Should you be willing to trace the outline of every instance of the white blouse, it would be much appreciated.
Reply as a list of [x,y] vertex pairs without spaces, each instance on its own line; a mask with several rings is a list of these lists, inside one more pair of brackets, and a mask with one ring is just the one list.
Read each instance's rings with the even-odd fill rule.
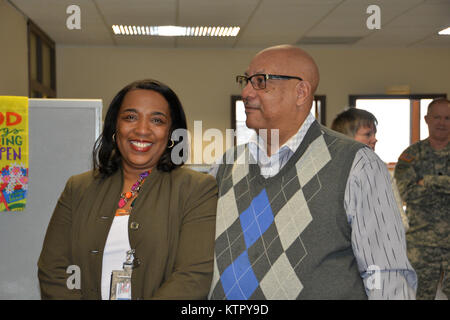
[[123,270],[123,264],[126,260],[127,255],[127,251],[131,250],[128,235],[128,226],[129,214],[124,216],[115,216],[104,248],[102,268],[101,289],[102,300],[109,300],[110,294],[111,272],[114,270]]

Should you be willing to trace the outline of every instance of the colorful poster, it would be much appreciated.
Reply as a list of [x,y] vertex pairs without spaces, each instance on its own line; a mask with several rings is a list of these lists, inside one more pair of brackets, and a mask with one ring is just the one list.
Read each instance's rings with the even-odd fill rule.
[[0,196],[0,212],[9,211],[21,211],[25,209],[28,186],[28,177],[29,143],[28,120],[28,97],[0,96]]

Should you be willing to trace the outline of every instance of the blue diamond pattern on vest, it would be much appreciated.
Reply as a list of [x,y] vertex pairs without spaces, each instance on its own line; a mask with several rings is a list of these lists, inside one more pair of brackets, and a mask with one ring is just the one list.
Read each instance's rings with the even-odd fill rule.
[[273,213],[269,202],[267,194],[265,189],[263,189],[260,194],[255,197],[252,201],[250,205],[240,216],[240,221],[244,236],[245,241],[247,248],[250,248],[264,233],[274,221]]
[[257,279],[251,267],[248,256],[247,251],[245,251],[229,266],[228,266],[222,275],[221,278],[222,285],[227,299],[236,300],[248,300],[258,286],[259,284]]

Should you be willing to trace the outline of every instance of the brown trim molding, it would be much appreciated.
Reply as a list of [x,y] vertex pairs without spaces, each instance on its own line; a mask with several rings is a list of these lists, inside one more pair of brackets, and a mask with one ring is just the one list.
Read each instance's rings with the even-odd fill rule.
[[[27,20],[27,30],[28,34],[27,38],[28,44],[28,61],[29,97],[39,97],[56,98],[56,63],[55,42],[42,30],[30,19]],[[43,76],[42,45],[43,43],[50,48],[50,70],[48,70],[50,74],[50,86],[44,85],[43,80]],[[31,79],[31,60],[32,56],[30,43],[32,33],[36,38],[36,56],[35,54],[37,72],[36,79]]]

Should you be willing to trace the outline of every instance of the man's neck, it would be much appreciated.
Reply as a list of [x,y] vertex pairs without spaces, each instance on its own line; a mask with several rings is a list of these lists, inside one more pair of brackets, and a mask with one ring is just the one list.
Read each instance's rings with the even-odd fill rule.
[[282,126],[278,129],[267,129],[263,131],[257,131],[258,136],[262,139],[264,144],[266,148],[266,152],[269,157],[274,154],[291,138],[298,133],[300,129],[304,124],[308,117],[309,113],[310,112],[303,114],[302,113],[301,117],[297,118],[284,126]]
[[282,129],[278,130],[279,129],[271,130],[270,129],[263,132],[258,132],[258,134],[262,140],[266,149],[266,152],[269,157],[277,152],[283,144],[284,144],[292,137],[297,133],[301,126],[292,130],[287,131]]
[[439,151],[437,150],[441,150],[445,148],[446,148],[447,144],[448,144],[449,140],[448,138],[443,140],[435,139],[431,137],[429,139],[430,144],[432,148],[433,149]]

